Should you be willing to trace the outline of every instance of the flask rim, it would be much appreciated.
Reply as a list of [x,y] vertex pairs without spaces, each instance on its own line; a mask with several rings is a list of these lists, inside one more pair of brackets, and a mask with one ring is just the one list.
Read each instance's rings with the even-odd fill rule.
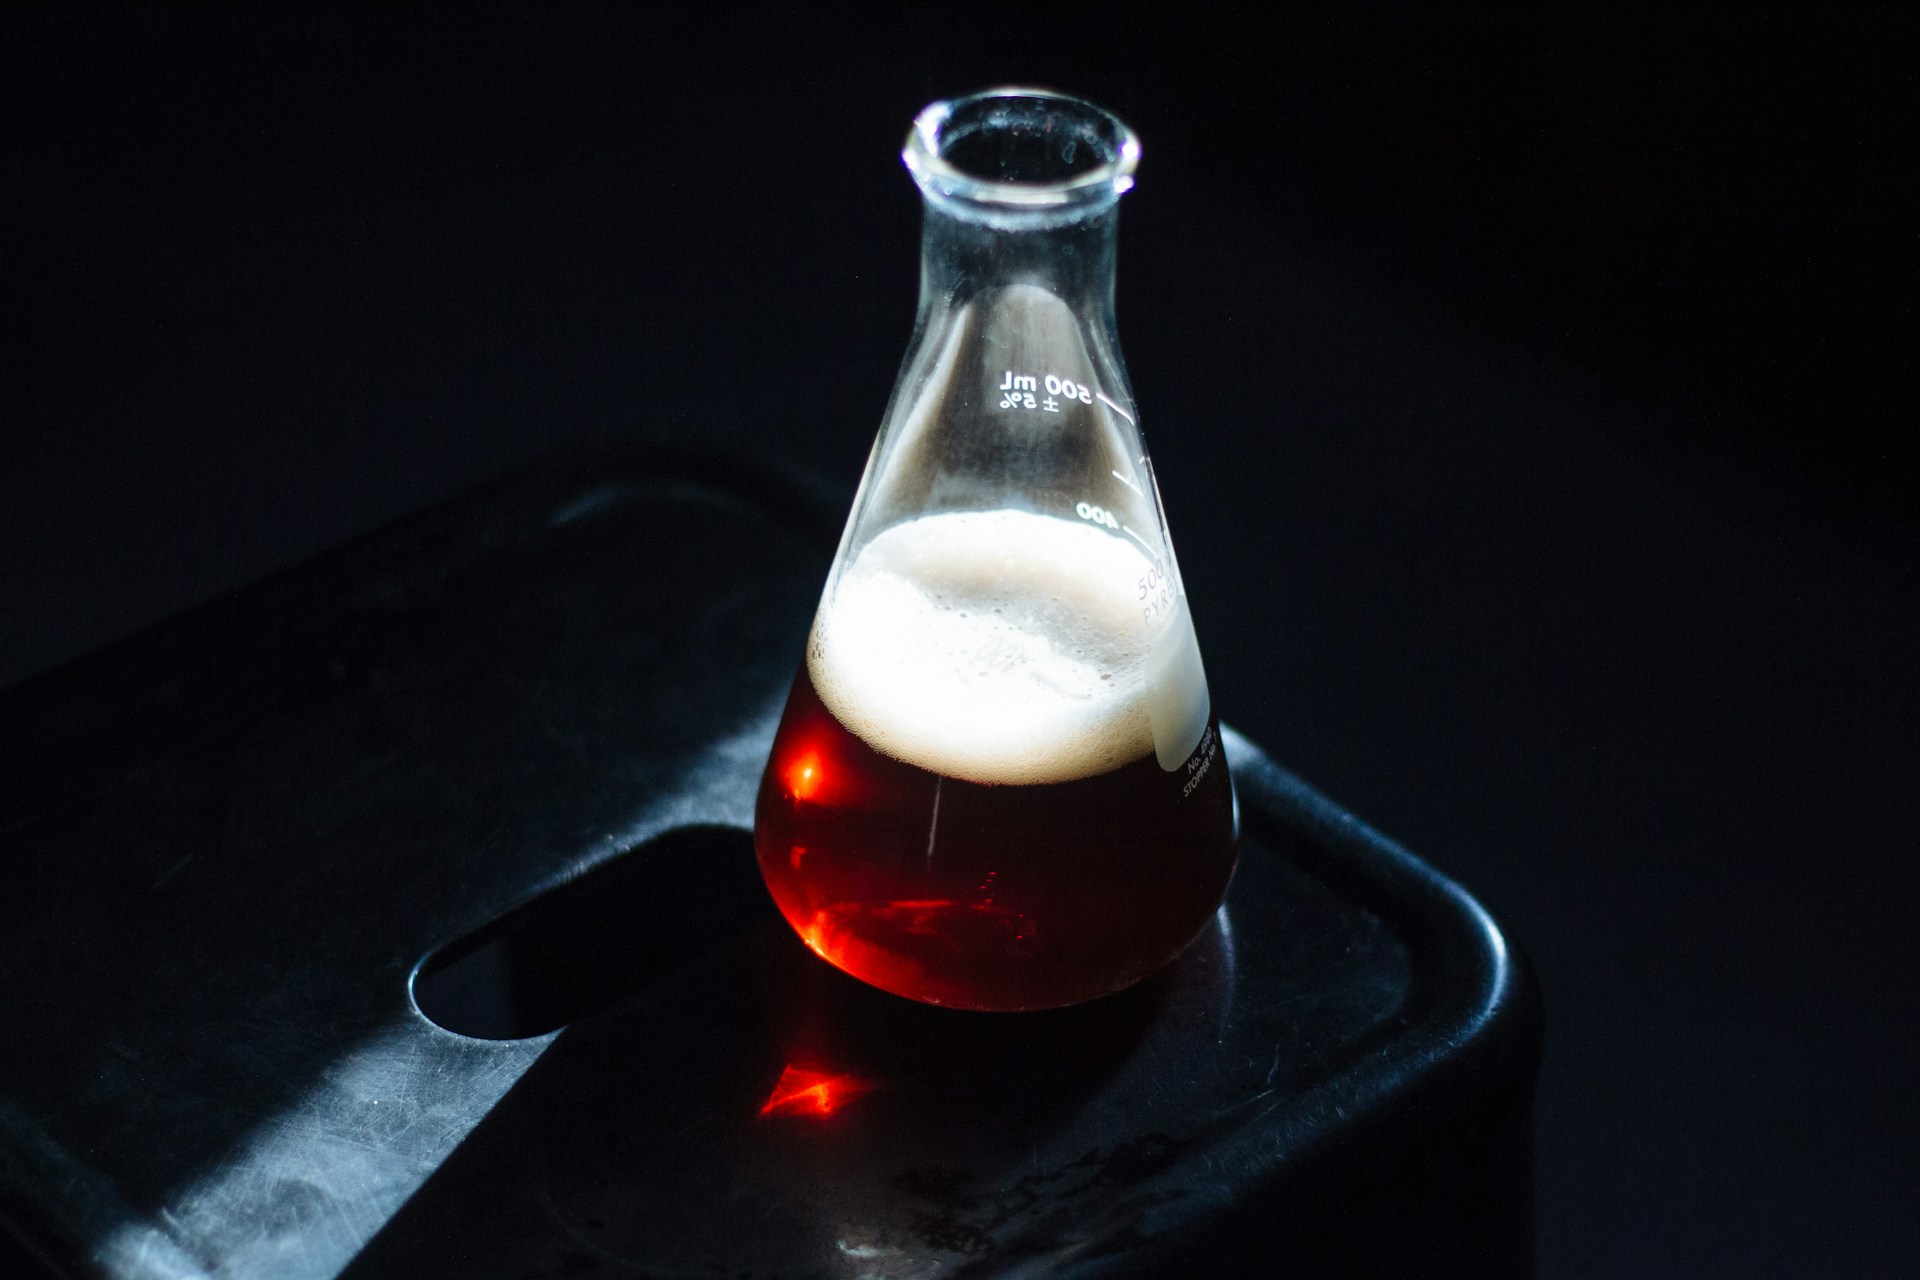
[[[1134,132],[1109,111],[1078,97],[1049,89],[1011,86],[994,88],[930,104],[915,117],[901,157],[927,199],[947,206],[971,207],[987,217],[997,212],[1064,221],[1107,208],[1132,187],[1142,148]],[[954,145],[988,130],[1015,131],[1014,113],[1024,108],[1031,117],[1061,121],[1072,133],[1067,164],[1075,144],[1085,142],[1097,158],[1096,163],[1053,179],[1010,178],[970,171],[948,157]]]

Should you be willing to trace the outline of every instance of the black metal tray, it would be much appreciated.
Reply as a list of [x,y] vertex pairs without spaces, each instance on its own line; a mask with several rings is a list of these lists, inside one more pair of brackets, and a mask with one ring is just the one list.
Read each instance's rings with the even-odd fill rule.
[[[912,1006],[846,980],[807,954],[765,903],[746,833],[754,787],[845,505],[779,472],[707,454],[655,450],[575,457],[517,476],[0,695],[0,1272],[84,1276],[827,1276],[1232,1275],[1283,1264],[1314,1274],[1526,1274],[1531,1268],[1531,1092],[1540,1050],[1537,994],[1492,921],[1457,887],[1228,733],[1245,830],[1240,871],[1217,923],[1164,975],[1124,995],[1054,1014],[974,1016]],[[462,1037],[424,1018],[409,993],[422,962],[444,1019],[501,1035],[568,1020],[564,1030],[512,1039]]]

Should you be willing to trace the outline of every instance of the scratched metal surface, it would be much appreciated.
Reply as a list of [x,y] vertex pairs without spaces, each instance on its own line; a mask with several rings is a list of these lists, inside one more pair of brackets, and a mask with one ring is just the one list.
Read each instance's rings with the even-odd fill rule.
[[[0,1214],[18,1255],[54,1273],[173,1280],[180,1276],[607,1275],[928,1277],[1229,1270],[1252,1251],[1295,1247],[1329,1218],[1317,1186],[1399,1200],[1404,1224],[1426,1196],[1444,1213],[1442,1182],[1525,1198],[1488,1134],[1522,1120],[1538,1055],[1531,991],[1492,924],[1455,888],[1318,796],[1243,740],[1228,736],[1246,824],[1243,859],[1227,908],[1168,974],[1124,996],[1077,1010],[999,1019],[944,1013],[878,996],[809,958],[750,887],[727,901],[727,944],[661,974],[618,1008],[554,1034],[508,1042],[457,1037],[423,1019],[408,997],[408,974],[425,954],[540,893],[685,825],[735,828],[739,854],[726,868],[664,867],[632,894],[636,929],[680,928],[689,876],[748,883],[751,796],[824,568],[837,512],[789,482],[743,465],[676,453],[574,459],[495,487],[0,696]],[[829,1116],[763,1105],[790,1064],[830,1065],[872,1087]],[[1509,1273],[1524,1269],[1523,1215],[1495,1215],[1472,1244]],[[1449,1153],[1429,1188],[1379,1169],[1426,1169],[1413,1148],[1439,1134]],[[1294,1244],[1247,1225],[1280,1221]]]

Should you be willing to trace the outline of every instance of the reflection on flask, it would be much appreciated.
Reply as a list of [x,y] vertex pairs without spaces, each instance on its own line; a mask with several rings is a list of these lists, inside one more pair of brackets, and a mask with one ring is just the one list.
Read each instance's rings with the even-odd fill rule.
[[762,872],[781,911],[817,954],[876,986],[931,1003],[978,1009],[1034,1009],[1073,1003],[1125,987],[1171,959],[1203,928],[1223,896],[1235,856],[1231,789],[1193,628],[1112,332],[1114,202],[1130,184],[1138,149],[1122,124],[1088,104],[1035,91],[1000,91],[929,108],[916,123],[906,155],[927,200],[921,321],[827,585],[758,798],[755,839]]

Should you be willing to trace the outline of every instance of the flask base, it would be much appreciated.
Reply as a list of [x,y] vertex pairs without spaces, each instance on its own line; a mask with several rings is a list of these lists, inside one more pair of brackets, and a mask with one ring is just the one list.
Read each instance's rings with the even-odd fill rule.
[[1175,958],[1206,925],[1227,891],[1236,853],[1231,780],[1220,760],[1199,774],[1163,771],[1152,755],[1092,777],[1041,785],[988,785],[945,776],[884,756],[842,726],[822,703],[804,666],[788,703],[759,792],[755,828],[759,868],[780,911],[812,951],[863,982],[923,1003],[982,1011],[1026,1011],[1076,1004],[1126,988]]

